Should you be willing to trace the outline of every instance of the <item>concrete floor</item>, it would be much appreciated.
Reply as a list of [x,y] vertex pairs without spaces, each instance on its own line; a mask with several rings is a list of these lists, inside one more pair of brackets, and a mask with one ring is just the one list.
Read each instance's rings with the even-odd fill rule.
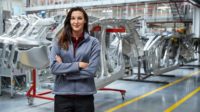
[[[157,83],[151,83],[131,81],[118,80],[107,86],[107,88],[122,89],[126,90],[125,100],[123,101],[120,92],[104,91],[99,91],[95,96],[95,104],[96,112],[104,112],[102,111],[110,112],[114,112],[112,111],[119,112],[200,112],[200,92],[199,94],[200,88],[200,73],[199,68],[188,69],[186,68],[184,69],[178,69],[165,74],[168,75],[175,75],[175,77],[164,77],[156,76],[148,78],[147,80],[153,80],[166,81],[170,82],[169,84]],[[0,97],[0,107],[1,112],[53,112],[53,108],[54,102],[52,101],[40,99],[35,98],[33,106],[29,106],[27,102],[27,98],[23,95],[17,94],[14,98],[10,98],[10,94],[3,91],[3,93]],[[135,75],[129,78],[134,80]],[[52,96],[54,95],[49,95]]]

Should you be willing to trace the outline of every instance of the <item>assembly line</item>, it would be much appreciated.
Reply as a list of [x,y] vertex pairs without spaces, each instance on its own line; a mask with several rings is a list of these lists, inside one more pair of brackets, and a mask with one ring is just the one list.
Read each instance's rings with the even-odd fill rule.
[[[145,22],[145,17],[138,16],[125,18],[109,17],[96,17],[89,14],[89,34],[97,39],[100,43],[100,64],[94,78],[96,87],[98,92],[94,96],[95,112],[146,112],[180,112],[185,111],[198,112],[200,109],[198,105],[200,86],[199,80],[200,76],[199,66],[200,46],[200,39],[197,33],[191,32],[191,26],[180,16],[177,21],[184,24],[184,27],[178,27],[174,26],[171,31],[165,30],[159,33],[155,33],[148,37],[147,33],[141,34],[141,31]],[[14,15],[10,18],[6,20],[6,31],[0,35],[0,106],[3,112],[17,112],[23,110],[23,112],[42,112],[46,111],[50,112],[54,112],[54,95],[52,91],[54,87],[55,75],[51,73],[49,56],[54,42],[58,41],[60,34],[63,30],[66,19],[66,14],[58,14],[48,17],[42,17],[36,14],[28,14],[26,15]],[[195,9],[196,13],[193,17],[198,17],[196,12],[200,12],[199,8],[199,4],[193,1],[169,1],[169,5],[173,8],[179,3],[186,4],[185,9],[185,13],[187,13],[187,2]],[[200,24],[195,24],[200,17],[193,21],[193,25],[200,25]],[[174,17],[178,15],[171,14]],[[178,10],[179,13],[184,13],[182,12]]]

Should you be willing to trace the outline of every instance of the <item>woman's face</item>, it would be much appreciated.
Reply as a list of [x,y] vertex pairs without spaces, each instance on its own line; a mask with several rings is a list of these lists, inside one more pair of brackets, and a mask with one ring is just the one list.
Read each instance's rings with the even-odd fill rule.
[[73,11],[71,15],[70,23],[72,28],[73,33],[74,32],[77,32],[82,33],[83,32],[84,24],[86,21],[85,21],[83,13],[80,11]]

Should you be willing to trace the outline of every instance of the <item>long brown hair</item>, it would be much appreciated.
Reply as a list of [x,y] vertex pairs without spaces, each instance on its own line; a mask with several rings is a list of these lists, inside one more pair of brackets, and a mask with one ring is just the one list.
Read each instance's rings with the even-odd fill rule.
[[62,31],[59,36],[59,40],[58,43],[60,47],[64,49],[68,49],[70,41],[71,41],[72,33],[72,28],[70,24],[70,22],[71,16],[73,11],[79,11],[83,13],[85,21],[86,21],[84,25],[84,27],[83,31],[88,33],[88,16],[84,9],[81,7],[75,7],[71,8],[67,15],[67,16],[64,22],[64,26]]

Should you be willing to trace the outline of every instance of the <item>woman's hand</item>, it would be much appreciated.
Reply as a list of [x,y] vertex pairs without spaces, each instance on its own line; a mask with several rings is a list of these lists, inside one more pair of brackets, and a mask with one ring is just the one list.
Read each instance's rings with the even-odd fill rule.
[[56,58],[55,56],[57,63],[62,63],[62,60],[60,56],[56,55]]
[[88,67],[89,64],[85,62],[79,62],[79,67],[83,69]]

